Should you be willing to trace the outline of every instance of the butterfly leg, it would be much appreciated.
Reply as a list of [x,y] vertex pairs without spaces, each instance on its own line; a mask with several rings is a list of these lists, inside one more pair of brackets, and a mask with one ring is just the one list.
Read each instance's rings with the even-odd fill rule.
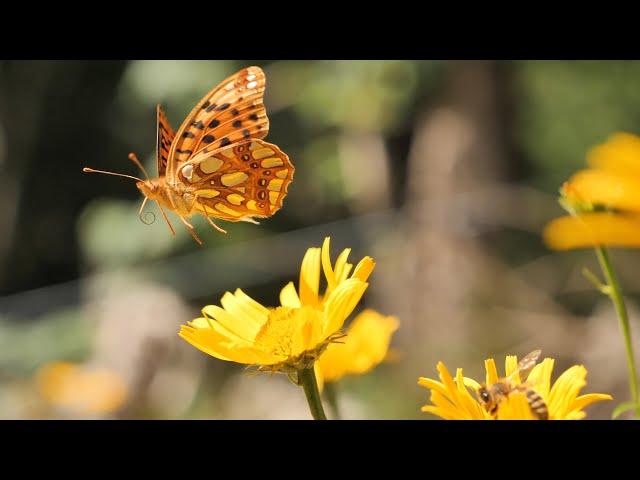
[[168,195],[167,195],[170,202],[173,210],[176,211],[177,209],[177,207],[174,201],[173,194],[169,188],[167,191]]
[[210,225],[215,229],[221,233],[226,234],[228,232],[217,225],[216,225],[210,217],[208,211],[207,206],[208,205],[204,204],[203,205],[205,212],[205,216]]
[[[221,233],[226,234],[227,234],[227,231],[217,226],[209,216],[208,210],[206,204],[202,203],[202,205],[204,209],[204,215],[207,220],[215,229]],[[192,211],[195,205],[198,200],[198,195],[196,194],[189,208],[189,211]]]
[[187,228],[189,232],[196,242],[201,245],[204,243],[202,241],[195,232],[194,226],[190,224],[184,217],[180,216],[179,216],[181,220]]
[[160,203],[156,201],[161,212],[170,229],[171,233],[175,236],[176,234],[175,230]]

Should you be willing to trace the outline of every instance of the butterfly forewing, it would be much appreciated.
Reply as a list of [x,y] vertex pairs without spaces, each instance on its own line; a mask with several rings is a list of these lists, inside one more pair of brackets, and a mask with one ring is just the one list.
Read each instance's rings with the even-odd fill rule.
[[[157,105],[157,139],[156,150],[158,177],[141,181],[138,177],[124,176],[137,180],[136,184],[145,197],[142,207],[150,200],[157,202],[171,231],[176,233],[164,209],[176,213],[197,243],[202,243],[187,218],[195,214],[203,214],[215,230],[227,233],[212,220],[217,218],[237,222],[269,217],[281,208],[294,174],[294,168],[287,155],[276,146],[261,140],[268,134],[269,124],[263,102],[265,75],[259,67],[248,67],[227,78],[212,90],[196,105],[175,134],[161,106]],[[110,173],[85,167],[85,172]],[[144,170],[133,153],[129,157]]]
[[227,78],[205,96],[196,106],[182,124],[171,147],[168,159],[167,180],[171,183],[175,182],[178,169],[185,163],[203,152],[207,153],[243,140],[254,138],[259,139],[267,136],[269,124],[263,102],[263,95],[265,88],[265,74],[259,67],[248,67]]
[[157,147],[156,152],[158,176],[161,176],[165,175],[171,145],[175,135],[173,130],[161,106],[157,104]]
[[206,215],[230,221],[239,221],[270,216],[281,208],[294,172],[294,168],[287,155],[274,145],[259,139],[255,139],[236,143],[224,148],[208,152],[202,152],[181,167],[177,177],[179,181],[194,186],[195,207]]

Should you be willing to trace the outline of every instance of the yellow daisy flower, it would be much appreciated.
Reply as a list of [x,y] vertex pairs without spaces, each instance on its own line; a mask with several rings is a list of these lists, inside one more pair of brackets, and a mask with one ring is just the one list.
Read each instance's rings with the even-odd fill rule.
[[127,389],[123,379],[111,370],[90,368],[85,366],[67,362],[52,362],[42,367],[36,375],[36,384],[41,395],[49,404],[82,413],[91,414],[102,414],[114,412],[123,405],[127,395]]
[[[586,384],[587,369],[581,365],[576,365],[563,372],[551,387],[551,379],[554,363],[554,359],[546,358],[532,369],[525,383],[543,398],[547,407],[550,420],[572,420],[585,418],[584,408],[594,402],[613,399],[609,394],[589,394],[578,396],[579,392]],[[422,406],[422,411],[434,414],[444,419],[455,420],[484,420],[493,418],[469,390],[476,392],[481,385],[474,380],[463,376],[462,369],[457,369],[455,380],[450,374],[443,363],[439,362],[437,368],[441,381],[420,377],[418,384],[431,390],[431,405]],[[524,393],[512,392],[498,404],[497,420],[518,420],[535,419]],[[522,383],[519,374],[515,372],[518,364],[516,356],[507,356],[505,362],[505,376],[510,378],[511,382],[516,385]],[[486,375],[485,385],[492,385],[500,380],[494,359],[486,359],[485,363]]]
[[599,246],[630,247],[640,247],[640,137],[627,133],[616,133],[606,142],[593,148],[588,154],[587,158],[590,168],[576,173],[561,189],[562,203],[573,214],[558,218],[549,223],[545,229],[543,236],[550,248],[558,250]]
[[[352,249],[346,247],[337,258],[334,266],[332,266],[330,256],[330,237],[326,237],[321,248],[314,247],[308,249],[303,259],[300,272],[298,292],[296,290],[293,282],[289,282],[280,292],[280,302],[283,307],[298,308],[305,306],[309,306],[319,309],[323,309],[324,301],[329,299],[333,291],[339,286],[350,279],[358,279],[365,283],[375,267],[375,261],[370,257],[366,256],[359,262],[351,276],[348,276],[354,266],[346,261]],[[326,281],[326,288],[324,294],[320,294],[320,286],[321,268]]]
[[[218,359],[257,366],[262,370],[281,371],[288,373],[310,368],[330,343],[343,335],[340,329],[363,295],[368,285],[366,281],[375,264],[371,258],[366,257],[359,263],[351,277],[347,277],[351,266],[346,263],[348,249],[340,255],[333,270],[329,260],[329,239],[327,238],[322,248],[310,248],[306,253],[301,266],[299,297],[292,283],[284,287],[280,295],[282,306],[268,309],[238,289],[233,293],[226,292],[220,301],[222,306],[210,305],[202,309],[202,316],[181,327],[180,336],[198,349]],[[329,284],[323,298],[319,296],[320,265],[321,261]]]
[[396,317],[390,316],[384,316],[374,310],[368,309],[357,315],[348,328],[346,337],[339,343],[331,344],[316,364],[316,374],[319,384],[326,382],[335,382],[348,374],[363,374],[369,371],[384,360],[387,355],[392,334],[398,329],[399,323]]

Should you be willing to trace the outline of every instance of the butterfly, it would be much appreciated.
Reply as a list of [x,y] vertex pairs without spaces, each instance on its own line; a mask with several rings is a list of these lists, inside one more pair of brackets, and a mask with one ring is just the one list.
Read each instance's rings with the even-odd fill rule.
[[146,180],[137,177],[84,167],[83,172],[108,174],[134,179],[138,188],[145,197],[139,211],[140,218],[144,221],[143,212],[146,202],[151,199],[156,202],[173,235],[176,231],[163,208],[176,213],[196,242],[202,244],[193,226],[186,218],[198,214],[203,215],[212,227],[222,233],[228,233],[215,223],[214,218],[234,222],[243,221],[257,224],[256,218],[268,218],[281,208],[295,170],[287,155],[278,146],[261,140],[268,134],[269,122],[263,102],[266,79],[261,67],[252,66],[241,70],[223,81],[204,96],[184,120],[178,131],[174,132],[161,106],[157,105],[157,177],[151,179],[134,153],[129,154],[129,159],[137,165],[146,176]]

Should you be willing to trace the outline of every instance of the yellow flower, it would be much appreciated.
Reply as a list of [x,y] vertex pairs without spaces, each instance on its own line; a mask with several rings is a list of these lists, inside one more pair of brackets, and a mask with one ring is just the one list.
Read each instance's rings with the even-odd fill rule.
[[339,343],[330,344],[316,365],[316,373],[319,383],[337,381],[347,374],[363,374],[369,371],[384,360],[387,354],[392,334],[398,329],[399,323],[396,317],[390,316],[384,316],[374,310],[368,309],[357,315],[349,327],[345,338]]
[[[329,239],[326,239],[323,248],[310,248],[303,259],[300,277],[300,296],[291,283],[283,288],[280,295],[282,306],[268,309],[238,289],[233,294],[226,292],[221,300],[222,307],[211,305],[202,308],[203,317],[198,318],[181,327],[180,336],[198,349],[218,359],[251,365],[257,365],[266,370],[290,372],[304,368],[309,368],[332,341],[342,336],[341,328],[363,295],[368,285],[366,281],[374,265],[373,260],[366,256],[358,265],[352,276],[348,277],[351,266],[346,263],[347,249],[339,257],[334,271],[329,260]],[[329,285],[323,298],[318,297],[321,259]]]
[[80,365],[66,362],[53,362],[42,367],[36,375],[36,383],[42,397],[53,406],[62,407],[82,413],[92,414],[109,413],[118,409],[125,401],[127,394],[127,388],[121,377],[112,371],[104,369],[94,369]]
[[616,133],[606,142],[593,148],[586,157],[590,168],[575,173],[561,190],[563,204],[572,214],[554,220],[547,225],[544,232],[544,238],[549,247],[558,250],[599,246],[630,247],[640,247],[640,137],[626,133]]
[[[314,247],[308,249],[303,259],[300,272],[298,292],[291,281],[281,290],[280,299],[282,307],[299,308],[303,306],[311,306],[317,309],[322,309],[325,301],[329,299],[333,291],[350,279],[358,279],[365,283],[375,267],[375,263],[371,257],[366,256],[357,265],[351,277],[348,276],[354,266],[346,261],[352,249],[344,249],[337,258],[333,268],[330,258],[330,237],[326,237],[321,248]],[[321,267],[327,284],[324,294],[320,295],[320,279]]]
[[[532,389],[544,399],[548,410],[550,420],[572,420],[585,418],[584,408],[594,402],[613,399],[609,394],[589,394],[578,396],[579,392],[586,384],[587,369],[581,365],[576,365],[563,372],[551,387],[551,379],[554,363],[554,359],[546,358],[532,369],[526,380],[527,387]],[[469,390],[477,391],[480,385],[474,380],[463,376],[462,369],[457,369],[455,380],[450,374],[443,363],[439,361],[437,368],[441,381],[420,377],[418,384],[431,390],[431,405],[422,406],[422,411],[431,413],[444,419],[457,420],[480,420],[492,418],[479,401]],[[497,419],[523,420],[536,418],[529,407],[525,394],[520,392],[512,392],[499,403]],[[517,369],[517,356],[507,356],[505,362],[505,375],[515,385],[522,383],[519,374],[514,373]],[[500,380],[494,360],[488,358],[485,362],[486,375],[485,384],[491,386]]]

